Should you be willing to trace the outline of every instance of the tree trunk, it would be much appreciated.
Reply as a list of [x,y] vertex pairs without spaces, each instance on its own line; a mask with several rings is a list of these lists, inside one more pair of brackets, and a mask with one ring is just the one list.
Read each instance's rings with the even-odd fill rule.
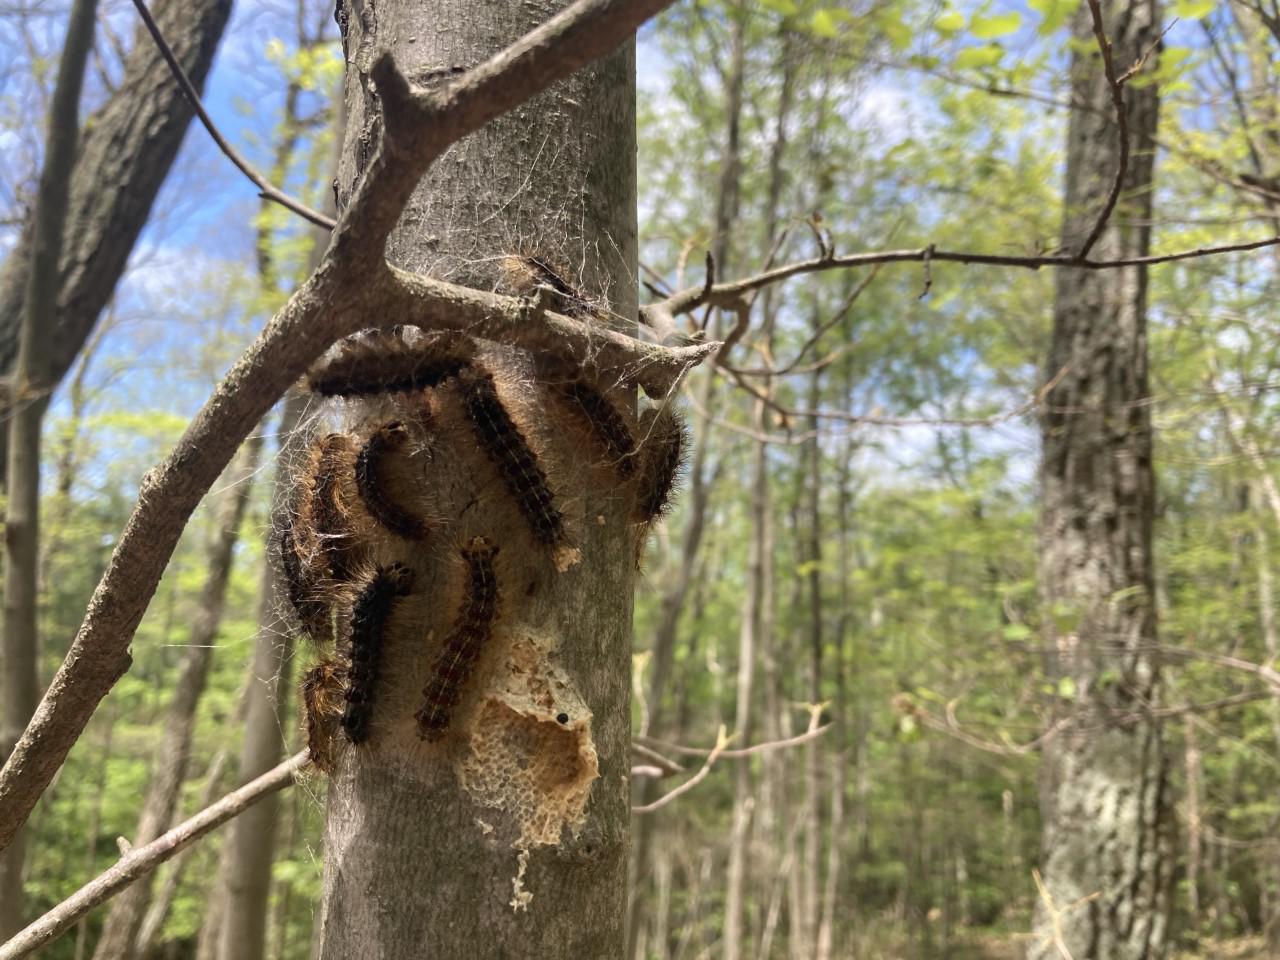
[[[1152,549],[1154,483],[1147,364],[1145,269],[1059,271],[1048,377],[1064,374],[1047,397],[1043,422],[1041,578],[1050,676],[1057,683],[1061,709],[1076,722],[1046,745],[1042,774],[1042,871],[1045,890],[1038,903],[1030,958],[1058,958],[1066,949],[1078,960],[1151,960],[1165,955],[1173,871],[1165,746],[1160,723],[1149,711],[1160,691]],[[1072,67],[1073,100],[1088,106],[1072,110],[1068,138],[1064,248],[1078,251],[1097,220],[1119,164],[1116,126],[1088,9],[1082,5],[1073,26],[1078,48]],[[1121,201],[1092,254],[1101,259],[1141,256],[1149,252],[1152,174],[1158,101],[1156,84],[1124,87],[1133,146]],[[1146,54],[1159,41],[1160,17],[1155,0],[1137,0],[1102,6],[1118,73]]]
[[[208,573],[172,698],[164,719],[164,737],[155,764],[133,841],[135,847],[151,842],[170,828],[186,776],[199,701],[204,691],[210,662],[220,623],[239,530],[247,505],[261,445],[261,433],[250,437],[242,449],[237,463],[228,473],[228,491],[219,506],[216,526],[208,557]],[[95,960],[130,960],[134,957],[139,930],[151,896],[151,875],[125,889],[113,902],[94,953]]]
[[[734,731],[741,743],[750,743],[752,732],[752,696],[755,661],[761,643],[765,603],[767,555],[771,545],[766,444],[760,441],[753,444],[752,471],[752,538],[749,548],[748,574],[743,606],[738,655],[737,690]],[[740,960],[746,955],[742,925],[749,868],[749,836],[755,800],[750,763],[735,764],[734,797],[725,901],[724,960]],[[768,433],[769,425],[768,411],[762,401],[756,401],[752,427],[760,434]]]
[[[431,506],[424,540],[382,534],[378,562],[402,564],[393,583],[385,565],[357,590],[365,598],[381,584],[398,595],[388,602],[385,628],[342,612],[339,658],[349,657],[356,619],[381,650],[376,686],[353,693],[329,789],[320,958],[399,957],[422,953],[475,959],[617,957],[624,951],[631,620],[635,559],[632,507],[607,463],[595,462],[545,389],[550,375],[517,350],[481,343],[478,362],[424,393],[399,394],[398,418],[423,444],[411,468]],[[457,144],[431,171],[410,202],[387,251],[395,264],[476,287],[516,290],[532,262],[560,264],[545,284],[567,281],[629,327],[637,311],[634,47],[629,45]],[[556,2],[383,1],[342,7],[348,66],[348,132],[339,182],[340,199],[348,196],[378,138],[379,104],[368,77],[372,52],[389,48],[408,77],[431,86],[479,62],[556,12]],[[387,426],[389,400],[377,398],[356,408],[356,415]],[[600,384],[618,406],[635,401],[607,384]],[[520,469],[503,453],[526,444]],[[516,427],[504,426],[504,405]]]
[[[49,329],[59,286],[58,266],[68,203],[68,187],[77,152],[79,102],[85,66],[92,46],[96,9],[96,0],[76,0],[72,7],[48,119],[45,158],[34,209],[30,259],[23,305],[12,316],[20,319],[20,342],[11,390],[13,402],[7,432],[13,453],[6,476],[8,495],[5,519],[4,617],[0,669],[4,704],[0,724],[0,763],[7,759],[35,710],[39,696],[37,624],[41,426],[53,386],[49,339],[43,334]],[[0,853],[0,941],[22,929],[24,904],[22,874],[25,856],[24,830],[19,832],[6,850]]]
[[[219,937],[219,956],[225,960],[260,960],[265,954],[265,941],[279,796],[268,796],[233,821],[220,859],[219,884],[224,900]],[[285,599],[278,588],[275,564],[268,562],[263,569],[257,632],[246,699],[245,728],[237,785],[243,785],[271,769],[284,757],[285,738],[293,725],[288,708],[288,688],[295,641],[290,630],[277,629]],[[297,428],[309,400],[300,390],[287,396],[280,418],[281,470],[296,462],[300,451],[296,449],[303,435]],[[278,498],[288,487],[281,476],[277,480]]]

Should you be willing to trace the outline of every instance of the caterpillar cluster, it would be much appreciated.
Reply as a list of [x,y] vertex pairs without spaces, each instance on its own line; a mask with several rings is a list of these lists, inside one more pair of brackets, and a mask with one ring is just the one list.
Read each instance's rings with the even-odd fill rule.
[[[457,605],[448,616],[451,626],[425,668],[420,704],[413,716],[419,738],[430,744],[442,740],[456,724],[484,656],[498,632],[504,595],[494,537],[479,535],[449,547],[446,522],[431,515],[412,466],[432,463],[436,433],[448,433],[456,446],[472,444],[518,516],[531,547],[544,552],[561,573],[581,558],[556,483],[559,462],[543,448],[547,434],[526,430],[504,396],[506,387],[468,336],[398,327],[365,332],[346,339],[308,373],[306,382],[315,395],[339,399],[386,397],[381,421],[317,437],[307,452],[288,514],[282,518],[277,539],[280,572],[299,624],[318,644],[332,649],[303,679],[308,741],[316,765],[329,772],[342,743],[364,744],[377,739],[380,684],[385,683],[387,642],[401,643],[396,609],[414,591],[415,561],[425,550],[453,555],[461,571]],[[549,399],[547,415],[564,417],[593,453],[590,461],[610,471],[619,491],[627,495],[639,546],[649,526],[667,511],[687,447],[683,422],[673,410],[648,411],[640,420],[614,403],[586,371],[572,368],[555,377],[538,377]],[[535,258],[520,258],[524,272],[569,301],[578,296]]]

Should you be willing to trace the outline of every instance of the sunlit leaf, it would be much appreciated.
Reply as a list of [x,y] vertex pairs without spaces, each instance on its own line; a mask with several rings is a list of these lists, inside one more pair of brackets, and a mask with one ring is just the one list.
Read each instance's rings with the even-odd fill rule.
[[970,21],[969,29],[972,34],[980,39],[990,40],[1002,37],[1016,32],[1021,23],[1021,16],[1017,11],[987,17],[976,16]]

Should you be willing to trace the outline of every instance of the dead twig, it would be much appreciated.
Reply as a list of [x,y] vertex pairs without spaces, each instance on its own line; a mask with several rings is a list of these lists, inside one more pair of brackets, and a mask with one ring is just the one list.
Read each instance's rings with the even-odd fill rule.
[[105,902],[131,884],[143,878],[195,841],[264,798],[292,784],[310,757],[304,750],[218,801],[144,846],[136,848],[123,855],[118,862],[20,932],[0,947],[0,960],[14,960],[31,955],[54,940],[95,907]]
[[204,107],[200,97],[163,35],[143,0],[132,0],[140,17],[188,102],[206,130],[224,155],[251,181],[258,187],[263,197],[279,204],[318,226],[331,229],[337,224],[333,219],[290,196],[272,184],[261,174],[223,137]]
[[[723,749],[719,751],[718,756],[727,759],[740,759],[775,750],[788,748],[806,743],[822,736],[831,729],[832,723],[819,727],[813,726],[804,733],[780,740],[765,742],[748,747],[731,750]],[[709,756],[712,751],[705,748],[690,747],[645,737],[634,737],[632,743],[639,743],[650,748],[688,756]]]
[[685,289],[661,302],[641,307],[642,315],[665,311],[673,316],[689,313],[703,306],[732,306],[746,293],[799,275],[878,264],[905,262],[923,262],[927,256],[933,263],[943,262],[1010,267],[1033,270],[1044,268],[1064,268],[1104,270],[1156,265],[1231,253],[1245,252],[1280,245],[1280,236],[1272,236],[1261,240],[1196,248],[1169,253],[1100,261],[1069,254],[1052,254],[1029,256],[989,254],[978,252],[931,249],[931,245],[922,248],[867,252],[815,258],[778,267],[747,278],[715,285],[708,296],[702,287]]
[[716,744],[707,755],[706,761],[697,773],[670,791],[649,804],[631,807],[632,814],[644,814],[656,811],[672,802],[680,796],[694,788],[709,775],[716,761],[724,752],[725,748],[732,738],[727,735],[725,727],[721,725],[718,732]]

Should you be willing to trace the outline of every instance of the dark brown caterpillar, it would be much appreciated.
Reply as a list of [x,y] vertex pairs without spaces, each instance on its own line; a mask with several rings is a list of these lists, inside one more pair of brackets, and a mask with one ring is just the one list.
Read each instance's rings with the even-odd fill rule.
[[415,715],[422,739],[435,742],[443,737],[486,643],[490,639],[499,604],[499,594],[493,561],[498,548],[487,538],[477,536],[461,549],[461,554],[468,567],[463,599],[453,627],[435,663],[423,692],[424,704]]
[[644,444],[634,517],[637,522],[648,525],[666,514],[672,505],[672,498],[687,456],[688,442],[687,428],[682,418],[670,407],[664,407],[655,416],[646,419],[647,435]]
[[300,556],[293,521],[289,520],[279,534],[278,542],[281,574],[285,584],[288,597],[302,627],[315,642],[323,643],[332,638],[332,629],[329,605],[316,597],[315,585],[306,570]]
[[558,385],[556,389],[567,405],[583,423],[594,439],[605,450],[609,462],[623,480],[629,479],[636,471],[635,441],[630,428],[623,416],[610,400],[590,384],[581,379],[573,379]]
[[469,364],[475,355],[474,343],[466,336],[448,331],[418,332],[412,337],[409,328],[395,327],[389,330],[370,330],[348,337],[339,343],[336,355],[314,367],[307,376],[309,389],[323,396],[350,397],[419,390],[436,386],[455,375]]
[[492,375],[487,371],[474,370],[461,380],[464,406],[480,445],[496,468],[536,540],[555,550],[557,567],[562,570],[577,560],[576,552],[568,547],[563,516],[556,506],[545,473],[523,435],[511,418],[498,394]]
[[369,738],[374,690],[381,665],[386,625],[396,599],[408,593],[412,584],[412,571],[399,563],[378,569],[361,591],[354,604],[351,621],[350,664],[345,694],[346,705],[342,718],[342,727],[351,743],[360,744]]
[[337,730],[344,712],[344,688],[346,684],[346,668],[326,658],[305,674],[301,687],[305,712],[308,746],[311,761],[324,773],[332,773],[335,765],[335,745]]
[[534,293],[540,286],[554,292],[551,309],[569,316],[582,317],[597,316],[602,313],[600,307],[563,278],[562,273],[544,257],[512,254],[502,258],[500,265],[505,284],[513,293],[526,296]]
[[394,502],[388,494],[383,469],[385,459],[399,451],[408,441],[409,435],[406,426],[401,421],[392,421],[375,430],[358,453],[355,464],[355,477],[357,490],[369,513],[379,524],[406,539],[421,540],[428,534],[427,522]]
[[316,543],[315,555],[308,562],[318,576],[344,582],[352,581],[359,563],[361,551],[351,528],[348,507],[343,501],[342,478],[350,472],[355,454],[355,443],[348,435],[335,433],[322,438],[317,446],[310,498],[299,506],[299,519],[309,521]]

